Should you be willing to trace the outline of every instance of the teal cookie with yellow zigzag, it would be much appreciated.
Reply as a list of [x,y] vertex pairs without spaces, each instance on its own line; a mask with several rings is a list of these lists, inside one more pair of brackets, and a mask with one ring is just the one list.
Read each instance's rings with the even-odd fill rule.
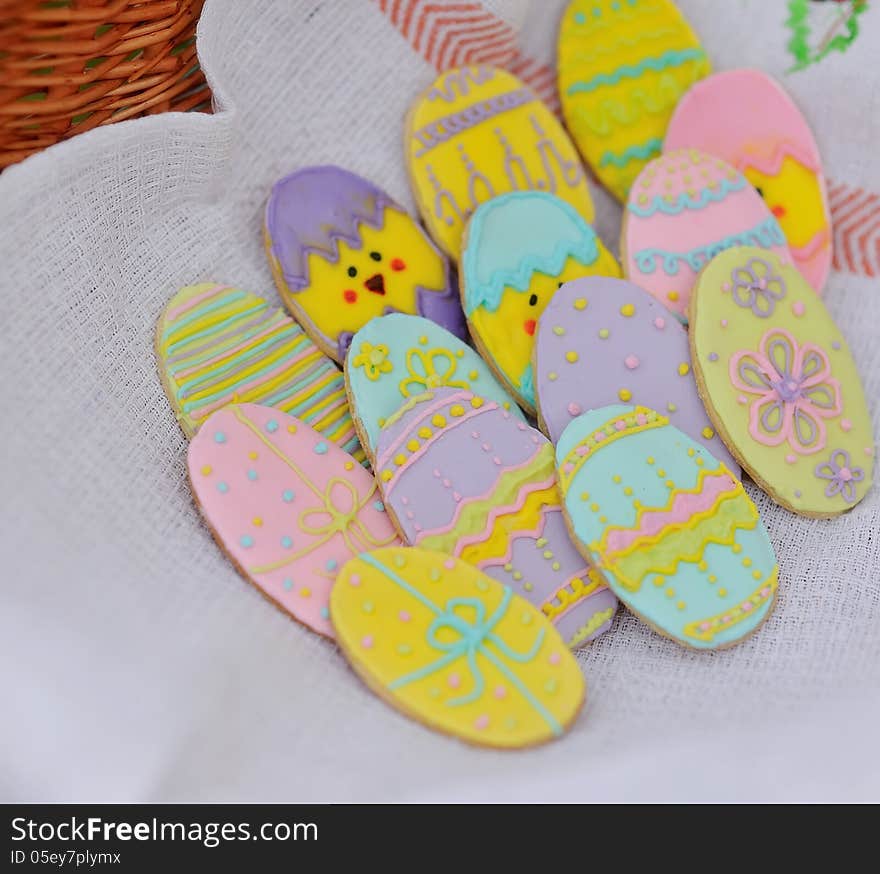
[[733,645],[757,629],[772,610],[778,583],[778,569],[774,550],[756,508],[737,479],[706,448],[669,424],[667,418],[645,407],[614,405],[593,410],[572,421],[562,434],[556,450],[563,507],[576,545],[603,574],[617,597],[659,633],[694,649],[717,649]]

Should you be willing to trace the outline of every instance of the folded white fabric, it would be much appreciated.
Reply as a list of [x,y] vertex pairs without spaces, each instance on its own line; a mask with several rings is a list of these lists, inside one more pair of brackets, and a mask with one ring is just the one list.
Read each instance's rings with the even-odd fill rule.
[[[511,756],[466,747],[407,721],[367,691],[331,645],[292,623],[240,579],[201,523],[185,481],[185,444],[156,377],[152,343],[155,321],[166,300],[182,285],[211,280],[233,283],[276,299],[260,236],[261,211],[272,181],[302,164],[337,162],[373,180],[412,208],[403,160],[402,123],[410,99],[446,64],[465,57],[464,37],[420,0],[305,2],[212,0],[199,27],[199,53],[215,95],[217,114],[165,114],[95,130],[36,156],[0,176],[0,289],[3,298],[2,393],[3,584],[0,588],[0,683],[5,695],[0,731],[1,800],[495,800],[550,801],[685,799],[877,800],[880,792],[875,726],[880,715],[880,488],[849,514],[830,522],[794,517],[750,487],[778,552],[782,579],[777,610],[759,633],[730,651],[702,655],[681,649],[622,612],[613,630],[579,655],[589,682],[589,703],[569,736],[547,747]],[[880,11],[865,11],[852,42],[791,73],[799,58],[815,58],[833,19],[851,4],[741,2],[720,4],[681,0],[717,69],[754,65],[780,78],[814,127],[829,178],[839,252],[824,298],[852,344],[876,423],[880,426],[880,164],[877,160]],[[474,11],[470,49],[510,64],[543,93],[552,96],[555,33],[563,2],[492,1]],[[620,210],[595,187],[600,233],[616,252]],[[790,8],[803,12],[805,23],[785,24]]]

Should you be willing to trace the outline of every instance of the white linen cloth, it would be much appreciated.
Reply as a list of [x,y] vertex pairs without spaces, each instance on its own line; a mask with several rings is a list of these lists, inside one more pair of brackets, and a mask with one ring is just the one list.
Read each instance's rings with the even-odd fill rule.
[[[414,0],[209,1],[198,29],[199,54],[215,95],[216,115],[166,114],[98,129],[41,153],[0,176],[0,292],[2,296],[2,514],[0,799],[69,801],[397,801],[880,800],[880,486],[853,512],[831,522],[789,515],[750,486],[778,552],[782,582],[776,610],[761,631],[733,649],[711,655],[688,652],[621,611],[612,631],[578,655],[589,684],[589,703],[568,736],[543,748],[513,754],[470,748],[410,722],[368,691],[332,646],[296,625],[241,580],[201,522],[185,481],[185,442],[159,385],[152,346],[156,317],[177,287],[211,279],[238,285],[277,299],[260,237],[262,207],[272,180],[302,165],[334,161],[369,177],[412,208],[402,151],[402,122],[408,103],[437,73],[401,32],[400,17]],[[717,70],[750,64],[780,77],[814,127],[831,181],[880,193],[880,9],[870,9],[860,17],[861,33],[849,49],[793,74],[784,2],[681,0]],[[825,296],[860,365],[876,428],[880,428],[880,287],[858,257],[846,271],[832,273]],[[562,0],[483,3],[519,34],[527,70],[551,63]],[[593,185],[602,235],[616,252],[620,210]],[[875,225],[869,257],[877,259],[876,203],[865,194]]]

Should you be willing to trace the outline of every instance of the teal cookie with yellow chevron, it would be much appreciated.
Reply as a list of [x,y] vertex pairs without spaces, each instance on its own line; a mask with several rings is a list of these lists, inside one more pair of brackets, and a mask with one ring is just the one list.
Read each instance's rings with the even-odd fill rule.
[[646,163],[660,154],[666,128],[676,104],[691,85],[711,72],[710,64],[696,34],[671,0],[572,0],[563,16],[558,39],[558,86],[565,122],[579,150],[601,181],[621,202],[626,198],[631,185]]
[[645,407],[614,405],[593,410],[572,421],[562,434],[556,450],[563,507],[575,543],[604,576],[619,599],[659,633],[694,649],[718,649],[734,645],[759,627],[772,610],[778,584],[778,568],[773,548],[756,508],[739,481],[707,449],[670,424],[667,418]]

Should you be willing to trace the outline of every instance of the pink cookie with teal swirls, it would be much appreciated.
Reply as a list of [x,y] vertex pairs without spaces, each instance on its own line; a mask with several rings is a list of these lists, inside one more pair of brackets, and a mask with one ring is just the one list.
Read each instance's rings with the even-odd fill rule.
[[383,427],[376,452],[376,474],[389,513],[407,544],[452,555],[475,566],[539,608],[555,626],[569,647],[578,648],[609,628],[618,604],[602,576],[594,570],[570,541],[557,488],[553,445],[541,434],[492,399],[479,397],[464,389],[439,388],[411,398]]
[[741,471],[715,431],[698,394],[691,367],[687,331],[669,311],[644,290],[628,281],[605,277],[586,277],[565,283],[553,297],[539,321],[534,354],[535,380],[541,426],[555,444],[570,421],[589,410],[620,402],[652,408],[668,418],[671,424],[698,441],[737,477]]
[[699,277],[691,304],[691,355],[698,387],[712,421],[741,466],[776,502],[799,515],[830,518],[848,510],[864,498],[872,483],[875,451],[872,424],[859,374],[847,344],[819,297],[796,268],[761,248],[734,248],[717,256]]
[[786,238],[777,220],[758,193],[741,173],[725,161],[694,149],[667,152],[648,164],[633,184],[626,207],[621,240],[621,258],[626,278],[644,288],[682,319],[686,321],[691,291],[699,271],[719,253],[735,246],[760,246],[787,258],[789,254]]
[[188,451],[188,470],[193,494],[213,535],[243,575],[285,612],[322,635],[334,637],[329,615],[329,594],[338,572],[348,560],[366,550],[400,542],[387,515],[372,476],[346,452],[298,420],[275,409],[255,404],[233,404],[211,414],[194,437]]

